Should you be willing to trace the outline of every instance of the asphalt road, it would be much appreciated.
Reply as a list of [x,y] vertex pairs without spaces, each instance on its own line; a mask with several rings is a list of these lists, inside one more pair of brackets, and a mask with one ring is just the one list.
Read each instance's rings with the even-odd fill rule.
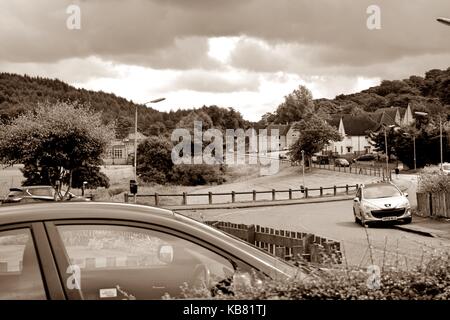
[[[352,210],[352,201],[341,201],[312,204],[307,204],[272,207],[264,207],[240,209],[229,209],[183,212],[197,218],[208,220],[230,221],[234,223],[257,224],[262,226],[293,231],[308,232],[328,238],[340,241],[348,265],[364,266],[375,264],[379,266],[400,266],[408,268],[414,265],[424,264],[433,256],[438,256],[444,251],[450,252],[450,241],[444,239],[432,238],[394,229],[389,226],[380,226],[368,228],[364,228],[354,222]],[[369,250],[369,242],[372,248]]]

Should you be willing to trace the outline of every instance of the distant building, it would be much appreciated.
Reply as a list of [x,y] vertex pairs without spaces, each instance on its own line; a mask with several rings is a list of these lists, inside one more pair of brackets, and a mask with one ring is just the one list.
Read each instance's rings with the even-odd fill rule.
[[379,128],[379,124],[372,119],[368,114],[355,116],[349,115],[340,115],[334,116],[327,122],[336,128],[343,138],[343,140],[331,142],[323,151],[323,153],[332,153],[336,155],[342,155],[349,154],[358,155],[372,152],[372,146],[367,135],[369,131],[374,131]]
[[[106,155],[103,161],[105,165],[124,165],[133,163],[134,151],[134,145],[135,135],[133,131],[127,135],[124,139],[116,139],[112,140],[106,151]],[[137,137],[137,143],[138,145],[148,137],[138,132]]]

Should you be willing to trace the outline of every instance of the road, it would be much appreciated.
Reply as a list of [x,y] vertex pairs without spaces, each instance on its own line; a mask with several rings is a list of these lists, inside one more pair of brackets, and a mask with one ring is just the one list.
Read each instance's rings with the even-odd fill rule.
[[[257,224],[262,226],[300,232],[308,232],[331,239],[340,241],[343,252],[349,265],[359,266],[366,266],[372,264],[381,265],[395,265],[409,268],[413,265],[424,263],[433,255],[440,254],[442,250],[450,251],[450,240],[427,237],[395,229],[389,226],[383,226],[364,228],[354,222],[352,210],[352,201],[340,201],[311,204],[307,204],[272,207],[264,207],[240,209],[229,209],[183,212],[197,218],[208,220],[217,220],[248,224]],[[372,251],[368,248],[371,243]]]

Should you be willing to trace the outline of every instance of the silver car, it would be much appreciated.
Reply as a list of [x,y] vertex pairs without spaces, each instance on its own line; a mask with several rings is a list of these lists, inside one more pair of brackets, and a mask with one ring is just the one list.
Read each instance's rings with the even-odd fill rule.
[[410,204],[407,193],[403,193],[398,187],[391,183],[375,183],[363,185],[360,185],[353,203],[353,211],[355,222],[367,226],[373,223],[377,222],[396,221],[406,223],[411,223],[412,217]]

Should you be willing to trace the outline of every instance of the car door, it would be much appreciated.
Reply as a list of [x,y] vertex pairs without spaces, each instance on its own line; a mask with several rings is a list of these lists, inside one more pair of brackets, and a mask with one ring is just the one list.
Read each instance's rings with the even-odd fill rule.
[[54,262],[42,223],[29,223],[4,226],[0,226],[0,300],[27,300],[60,299],[64,299],[64,295],[56,272],[56,268]]
[[232,278],[238,265],[248,268],[240,262],[232,261],[226,253],[211,249],[199,240],[161,226],[127,222],[90,220],[86,221],[65,221],[47,222],[46,226],[66,293],[69,299],[87,299],[91,300],[116,299],[160,299],[164,296],[180,297],[184,289],[209,289]]

